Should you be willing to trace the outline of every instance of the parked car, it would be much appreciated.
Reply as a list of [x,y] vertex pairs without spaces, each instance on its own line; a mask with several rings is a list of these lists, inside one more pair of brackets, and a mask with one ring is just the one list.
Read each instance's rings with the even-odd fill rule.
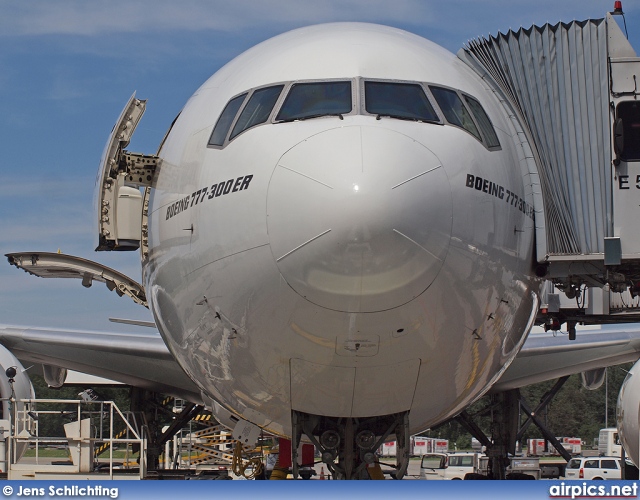
[[619,457],[606,457],[576,457],[570,460],[567,465],[565,471],[565,479],[585,479],[602,480],[606,479],[621,480],[621,462]]
[[447,455],[442,453],[431,453],[423,455],[421,459],[420,478],[424,480],[435,479],[439,480],[444,478],[444,472],[447,466]]

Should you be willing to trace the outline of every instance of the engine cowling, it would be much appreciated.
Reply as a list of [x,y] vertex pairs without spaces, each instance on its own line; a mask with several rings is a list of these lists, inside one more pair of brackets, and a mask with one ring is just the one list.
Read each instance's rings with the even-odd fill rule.
[[9,408],[11,403],[7,399],[12,396],[10,379],[6,374],[7,369],[12,367],[16,369],[16,374],[12,377],[13,383],[13,395],[16,400],[25,399],[33,399],[36,397],[29,376],[21,362],[6,348],[0,345],[0,383],[0,395],[3,399],[2,404],[2,414],[0,418],[9,420]]
[[14,380],[13,385],[14,396],[16,400],[27,399],[34,399],[35,397],[33,386],[27,373],[20,361],[8,350],[4,347],[0,345],[0,368],[2,371],[0,374],[0,394],[2,398],[1,414],[0,418],[5,419],[9,419],[9,411],[10,401],[7,400],[12,396],[11,386],[9,379],[6,375],[6,370],[11,367],[15,367],[16,373],[12,378]]
[[639,464],[639,432],[640,390],[640,361],[636,362],[628,373],[621,387],[617,403],[617,425],[619,437],[624,448],[627,456],[637,467]]
[[588,390],[597,390],[603,385],[605,378],[606,368],[599,368],[597,369],[591,370],[581,373],[582,386]]

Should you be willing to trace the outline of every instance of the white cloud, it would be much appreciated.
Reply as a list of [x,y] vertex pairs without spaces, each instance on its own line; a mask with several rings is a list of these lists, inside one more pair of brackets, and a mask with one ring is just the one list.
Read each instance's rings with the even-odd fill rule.
[[47,97],[51,99],[60,101],[67,100],[71,100],[85,97],[90,95],[87,85],[67,76],[61,67],[52,77],[51,84]]
[[[243,32],[252,27],[299,25],[341,20],[357,20],[427,26],[449,31],[457,31],[460,24],[470,25],[502,18],[518,22],[522,13],[532,20],[522,19],[522,24],[527,26],[534,22],[556,22],[561,19],[566,21],[587,14],[601,17],[611,6],[600,0],[574,0],[559,2],[555,0],[513,0],[507,3],[502,0],[451,0],[447,2],[432,0],[322,0],[313,1],[285,0],[267,0],[258,2],[251,0],[221,1],[184,0],[178,3],[172,0],[139,0],[135,2],[124,0],[94,1],[76,0],[32,0],[26,3],[3,0],[0,4],[4,10],[0,21],[0,35],[91,35],[114,33],[211,30],[223,32]],[[628,2],[625,8],[627,12],[635,12],[639,7]],[[519,24],[502,28],[519,28]]]
[[[527,0],[488,0],[481,2],[474,0],[397,0],[393,2],[386,0],[238,0],[231,2],[219,0],[206,1],[198,0],[139,0],[135,2],[124,0],[95,1],[75,0],[33,0],[26,2],[0,0],[0,37],[16,37],[49,36],[53,43],[62,44],[67,52],[91,54],[106,58],[127,55],[138,69],[158,67],[164,58],[171,55],[187,60],[193,51],[207,54],[210,60],[224,60],[258,41],[299,26],[336,21],[357,21],[381,23],[406,28],[430,39],[455,52],[470,38],[543,23],[602,17],[614,4],[600,0],[541,0],[534,2]],[[52,91],[51,97],[65,97],[82,91],[81,87],[67,85]],[[202,37],[187,50],[175,37],[197,32]],[[627,1],[626,12],[633,15],[640,7]]]
[[31,177],[7,176],[0,176],[0,199],[4,199],[14,197],[20,197],[24,198],[25,193],[29,193],[35,197],[45,198],[47,199],[67,196],[71,192],[84,192],[88,189],[93,189],[94,182],[94,178],[89,176],[79,177],[66,177],[62,179],[54,177],[52,172],[49,178],[40,176],[35,179]]
[[60,34],[91,35],[106,33],[175,30],[199,30],[240,31],[257,24],[317,23],[337,19],[359,19],[370,20],[380,18],[409,22],[416,19],[416,13],[422,18],[436,3],[417,0],[397,0],[393,2],[382,0],[335,0],[308,2],[277,0],[257,2],[249,0],[204,2],[196,0],[186,0],[179,2],[168,0],[130,2],[125,0],[97,1],[87,2],[83,0],[60,0],[55,2],[38,0],[27,2],[3,2],[3,17],[0,21],[0,33],[7,35],[37,35]]

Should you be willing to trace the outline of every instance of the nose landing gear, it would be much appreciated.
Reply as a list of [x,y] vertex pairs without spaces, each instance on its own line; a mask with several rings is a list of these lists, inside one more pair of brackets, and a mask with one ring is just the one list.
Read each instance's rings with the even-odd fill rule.
[[[406,472],[409,459],[409,430],[408,411],[384,416],[367,418],[344,417],[342,418],[314,415],[292,410],[292,417],[292,458],[294,479],[298,477],[297,462],[297,449],[303,434],[307,436],[320,452],[321,458],[336,479],[370,479],[369,467],[379,470],[375,465],[384,465],[390,468],[390,474],[396,479],[402,479]],[[396,464],[380,463],[376,452],[388,438],[394,434],[397,442]]]

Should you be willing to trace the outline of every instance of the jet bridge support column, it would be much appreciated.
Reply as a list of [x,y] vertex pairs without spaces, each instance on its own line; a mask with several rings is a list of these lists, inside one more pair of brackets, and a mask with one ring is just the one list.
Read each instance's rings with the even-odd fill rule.
[[[489,405],[475,415],[471,415],[465,411],[453,418],[461,425],[486,448],[486,453],[489,458],[488,478],[493,479],[506,479],[506,469],[509,464],[508,453],[515,453],[515,449],[517,426],[519,420],[517,403],[519,399],[518,389],[491,395],[491,400]],[[489,438],[474,420],[474,416],[482,416],[490,413],[491,419],[491,438]],[[472,479],[483,478],[482,474],[476,474]]]
[[516,442],[519,420],[519,409],[520,395],[518,389],[492,394],[490,404],[476,415],[483,415],[489,413],[491,417],[491,440],[481,429],[467,412],[463,412],[454,418],[486,448],[486,453],[489,458],[489,465],[488,476],[492,479],[507,479],[506,469],[510,465],[509,454],[515,454]]
[[[552,400],[562,387],[569,377],[565,376],[559,379],[549,391],[545,393],[538,405],[532,410],[527,402],[521,395],[518,389],[492,394],[490,402],[488,406],[475,415],[491,414],[491,439],[486,435],[474,420],[473,416],[464,411],[455,417],[456,421],[466,429],[486,448],[489,459],[489,477],[493,479],[509,479],[506,473],[506,468],[510,465],[509,454],[514,455],[516,451],[516,443],[522,440],[524,434],[532,422],[539,428],[545,439],[551,443],[564,459],[568,462],[572,457],[569,453],[537,416]],[[525,414],[527,418],[521,425],[521,413]]]
[[491,428],[492,440],[492,444],[487,450],[487,454],[489,458],[489,476],[493,479],[506,479],[506,469],[510,465],[509,454],[514,455],[516,450],[516,439],[519,421],[519,409],[520,395],[519,390],[516,389],[491,395],[492,411],[492,423]]

